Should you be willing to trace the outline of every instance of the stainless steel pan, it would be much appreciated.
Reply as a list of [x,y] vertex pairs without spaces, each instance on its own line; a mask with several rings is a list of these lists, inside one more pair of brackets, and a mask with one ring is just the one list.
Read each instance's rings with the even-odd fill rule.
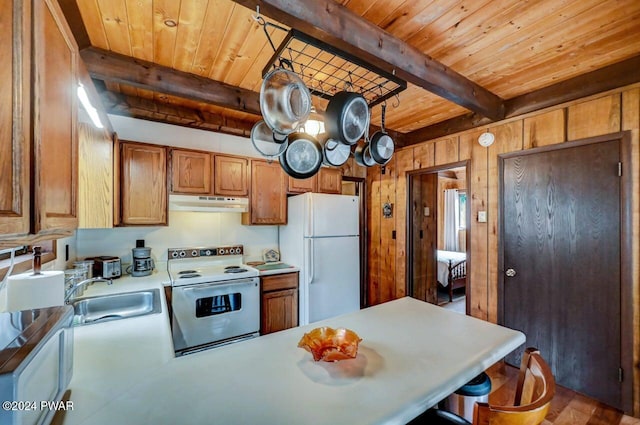
[[265,122],[271,130],[278,135],[285,136],[295,131],[300,125],[306,121],[311,111],[311,94],[299,76],[292,72],[281,68],[276,68],[266,75],[262,84],[260,94],[260,107]]
[[325,114],[325,126],[330,137],[339,140],[348,145],[354,145],[363,135],[369,124],[369,112],[367,102],[363,96],[352,92],[342,91],[335,94],[329,102]]

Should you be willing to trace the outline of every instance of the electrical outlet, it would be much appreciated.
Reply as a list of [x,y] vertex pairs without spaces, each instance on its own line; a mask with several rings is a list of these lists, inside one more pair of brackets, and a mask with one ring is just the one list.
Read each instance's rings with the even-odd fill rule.
[[425,217],[431,216],[430,215],[430,211],[429,207],[424,207],[424,209],[423,213]]
[[477,221],[480,223],[486,223],[487,221],[487,212],[485,211],[479,211],[478,214]]

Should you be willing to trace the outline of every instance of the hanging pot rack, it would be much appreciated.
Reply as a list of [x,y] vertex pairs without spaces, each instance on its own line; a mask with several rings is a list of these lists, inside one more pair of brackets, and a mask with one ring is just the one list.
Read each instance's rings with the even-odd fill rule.
[[[300,77],[312,94],[327,99],[332,98],[335,93],[344,90],[357,92],[364,96],[370,108],[396,96],[395,107],[399,102],[398,94],[407,88],[407,83],[398,77],[322,41],[294,29],[289,30],[276,24],[268,22],[260,15],[258,10],[254,19],[262,26],[268,41],[274,52],[270,59],[262,71],[263,78],[273,67],[280,67],[289,69]],[[267,28],[273,28],[283,31],[288,31],[286,37],[278,47],[275,46]]]

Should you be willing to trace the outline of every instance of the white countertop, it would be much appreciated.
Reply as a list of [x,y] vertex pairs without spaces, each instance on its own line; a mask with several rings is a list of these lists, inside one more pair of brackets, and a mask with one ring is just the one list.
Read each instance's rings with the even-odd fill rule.
[[[455,390],[524,342],[523,334],[409,298],[398,300],[307,326],[288,330],[174,359],[165,303],[162,314],[76,327],[74,376],[70,385],[74,409],[66,414],[63,424],[175,424],[179,423],[198,424],[343,424],[405,423]],[[303,333],[321,324],[347,327],[357,332],[363,340],[356,359],[333,363],[313,362],[311,354],[296,346]],[[119,283],[129,291],[161,286],[158,274],[143,278],[127,278],[101,290],[95,285],[84,294],[89,297],[98,291],[113,291]]]
[[260,270],[259,276],[265,276],[283,274],[298,272],[301,270],[297,267],[293,266],[290,265],[289,267],[276,269],[268,270]]

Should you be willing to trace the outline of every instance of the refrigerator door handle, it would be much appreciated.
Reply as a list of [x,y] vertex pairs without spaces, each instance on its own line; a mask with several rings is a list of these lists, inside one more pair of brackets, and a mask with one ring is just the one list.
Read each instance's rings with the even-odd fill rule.
[[308,276],[308,282],[310,285],[313,281],[314,275],[314,245],[313,238],[308,238],[309,247],[308,252],[308,265],[309,263],[308,271],[309,269]]
[[308,216],[307,223],[308,227],[307,232],[307,236],[314,236],[313,231],[314,233],[314,223],[313,202],[313,197],[310,193],[308,196],[307,210],[307,214]]

